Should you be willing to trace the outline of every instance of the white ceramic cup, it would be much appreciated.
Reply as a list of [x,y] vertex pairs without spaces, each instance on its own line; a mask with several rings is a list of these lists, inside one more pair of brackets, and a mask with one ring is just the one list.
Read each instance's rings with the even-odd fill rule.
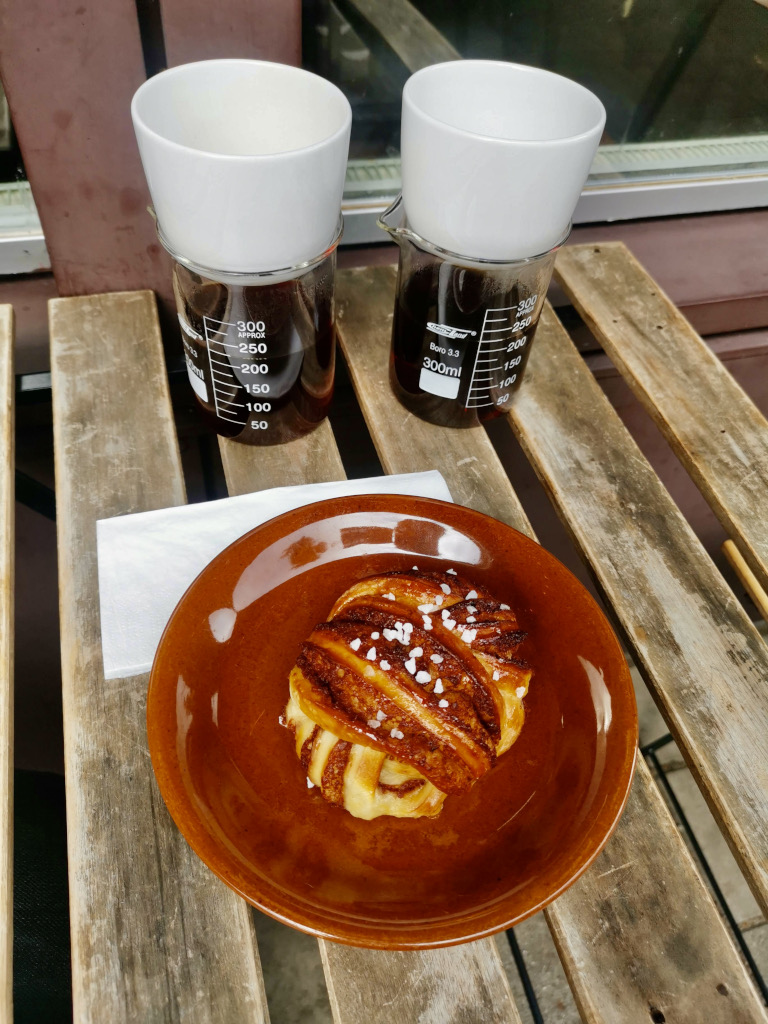
[[232,272],[260,272],[295,266],[320,255],[337,235],[351,128],[351,106],[341,91],[322,77],[288,65],[227,58],[177,66],[148,79],[133,96],[131,112],[145,174],[162,237],[172,251],[203,267]]
[[606,115],[601,101],[586,88],[559,75],[536,68],[503,62],[466,60],[428,66],[411,76],[404,87],[402,118],[402,191],[408,225],[419,235],[438,246],[469,257],[511,261],[544,253],[563,239],[600,140]]

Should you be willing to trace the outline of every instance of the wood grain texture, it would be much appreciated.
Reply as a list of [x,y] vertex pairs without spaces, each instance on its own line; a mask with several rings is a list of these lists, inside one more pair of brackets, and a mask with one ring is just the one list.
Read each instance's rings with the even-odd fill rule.
[[[497,949],[491,940],[443,950],[394,953],[346,947],[319,940],[335,1024],[393,1024],[402,1020],[424,1024],[494,1024],[498,1021],[519,1024],[519,1018]],[[330,426],[326,424],[297,443],[255,449],[222,440],[221,447],[227,484],[231,495],[291,484],[342,480],[346,476]]]
[[526,515],[483,428],[449,429],[424,422],[400,405],[392,394],[389,382],[389,361],[396,275],[396,267],[384,267],[352,269],[338,274],[337,293],[339,342],[347,360],[352,381],[382,465],[387,473],[419,472],[431,468],[440,469],[455,500],[501,520],[524,532],[532,532]]
[[[650,1020],[646,997],[670,1010],[666,1019],[681,1024],[700,1024],[702,1018],[691,1011],[694,992],[698,994],[699,1008],[709,999],[724,970],[733,986],[732,1005],[723,1003],[746,1021],[762,1021],[760,1005],[746,977],[738,955],[700,878],[692,869],[683,842],[650,783],[643,765],[639,770],[625,812],[611,841],[575,887],[551,905],[548,915],[558,932],[560,955],[582,1005],[586,1005],[585,987],[591,991],[589,1024],[628,1024]],[[508,480],[498,460],[482,457],[484,432],[435,429],[405,414],[388,388],[386,377],[395,279],[390,267],[369,271],[349,271],[339,275],[340,337],[364,412],[381,457],[390,472],[436,467],[443,472],[456,499],[497,517],[534,536],[516,500],[510,505]],[[547,443],[567,461],[572,442],[568,429],[548,435]],[[533,351],[546,366],[551,357],[545,328],[540,327]],[[461,471],[476,464],[482,458],[483,471],[470,483],[462,487]],[[682,927],[677,915],[681,906],[690,907],[689,928]],[[627,1009],[619,1013],[615,992],[628,995]],[[588,894],[574,913],[571,893]],[[611,927],[602,927],[605,920],[619,921],[620,943]],[[568,405],[569,395],[551,395],[551,403]],[[617,863],[623,864],[620,887],[612,871]],[[536,432],[536,415],[529,415],[530,431]],[[625,850],[634,851],[631,863],[625,864]],[[583,957],[585,935],[589,943],[589,957]],[[723,1024],[739,1017],[713,1017]],[[606,472],[619,472],[610,460]],[[592,396],[588,392],[585,402],[591,408]],[[617,521],[614,502],[609,511]]]
[[0,305],[0,584],[0,1020],[10,1022],[13,1018],[12,965],[13,947],[13,671],[14,629],[14,450],[14,315],[10,305]]
[[215,4],[205,0],[159,0],[168,67],[188,62],[219,58],[241,58],[258,59],[294,65],[301,64],[301,0],[219,0]]
[[552,309],[547,306],[542,317],[524,381],[510,411],[511,424],[577,546],[586,559],[622,627],[636,661],[763,909],[768,910],[768,658],[765,644],[582,361]]
[[415,952],[363,951],[328,942],[321,943],[321,952],[334,1020],[340,1024],[394,1024],[401,1021],[423,1024],[519,1024],[520,1018],[514,1006],[506,979],[494,959],[495,945],[489,940],[449,948]]
[[350,5],[371,25],[411,72],[436,63],[461,59],[461,55],[422,13],[408,0],[349,0]]
[[[768,1020],[761,1002],[683,842],[645,763],[640,756],[629,802],[620,826],[593,867],[545,912],[584,1023],[592,1024],[631,1024],[661,1020],[682,1024],[755,1024]],[[610,948],[614,966],[607,969],[606,948]],[[654,864],[660,875],[647,870]]]
[[74,295],[121,289],[154,288],[175,316],[169,260],[157,241],[153,222],[146,210],[149,201],[130,117],[130,103],[133,92],[146,78],[134,0],[110,0],[104,3],[86,3],[78,0],[6,0],[0,6],[0,67],[31,186],[43,226],[59,294]]
[[213,876],[186,844],[168,815],[156,785],[148,754],[145,723],[147,675],[105,682],[101,655],[96,551],[96,519],[181,504],[185,494],[163,360],[154,295],[142,292],[51,300],[50,315],[56,481],[74,1018],[77,1023],[153,1021],[211,1024],[268,1020],[252,920],[247,905]]
[[228,439],[220,438],[219,445],[228,488],[230,495],[241,494],[276,486],[286,486],[342,480],[346,477],[344,468],[329,421],[325,420],[319,427],[310,434],[284,445],[259,447],[240,444]]
[[579,312],[660,429],[729,533],[766,586],[768,582],[768,515],[765,508],[768,491],[768,422],[721,363],[623,243],[570,246],[558,253],[556,276]]

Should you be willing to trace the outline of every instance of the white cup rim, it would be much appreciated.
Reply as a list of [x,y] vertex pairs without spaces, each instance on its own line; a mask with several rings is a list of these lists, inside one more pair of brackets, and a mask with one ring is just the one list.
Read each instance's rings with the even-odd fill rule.
[[[279,160],[287,156],[309,153],[333,143],[349,131],[352,118],[351,105],[342,91],[327,79],[301,68],[275,62],[237,58],[224,58],[186,63],[169,68],[146,80],[134,93],[131,103],[131,112],[134,122],[141,125],[142,130],[162,144],[179,152],[201,156],[214,160],[259,163]],[[170,139],[154,130],[139,113],[138,104],[147,92],[151,92],[158,81],[186,72],[191,68],[201,66],[209,67],[213,65],[280,68],[290,73],[318,80],[331,93],[335,93],[343,100],[345,115],[342,123],[336,131],[312,144],[265,154],[230,154],[188,145]]]
[[[475,139],[504,146],[555,147],[580,141],[594,135],[597,130],[601,131],[605,122],[605,109],[601,101],[586,87],[562,75],[537,67],[499,60],[460,60],[430,65],[416,72],[407,80],[403,90],[403,103],[407,102],[419,117],[462,138]],[[538,140],[507,138],[487,134],[456,126],[427,112],[412,99],[413,83],[418,79],[423,79],[438,74],[447,66],[454,64],[459,65],[463,68],[470,66],[481,67],[494,66],[525,73],[540,78],[558,79],[574,92],[587,96],[595,108],[595,123],[583,132],[551,139],[542,139]]]

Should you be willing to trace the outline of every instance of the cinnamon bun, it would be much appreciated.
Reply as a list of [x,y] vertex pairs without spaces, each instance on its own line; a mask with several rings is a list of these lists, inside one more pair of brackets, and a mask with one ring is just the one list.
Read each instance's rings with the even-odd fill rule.
[[304,644],[289,679],[290,696],[284,722],[294,732],[295,746],[310,788],[317,787],[324,798],[364,820],[384,815],[411,817],[438,815],[447,795],[466,792],[516,740],[524,723],[524,702],[532,672],[516,653],[524,637],[513,610],[482,588],[453,573],[414,571],[372,576],[353,585],[336,601],[327,621],[317,626]]

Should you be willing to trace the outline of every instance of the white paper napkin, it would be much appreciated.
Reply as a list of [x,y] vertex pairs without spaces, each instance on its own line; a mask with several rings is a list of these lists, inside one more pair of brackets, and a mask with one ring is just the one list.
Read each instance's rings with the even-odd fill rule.
[[224,548],[251,529],[280,514],[309,503],[338,496],[372,493],[391,493],[453,500],[441,473],[434,471],[300,486],[283,487],[215,501],[117,517],[97,522],[97,541],[103,658],[105,679],[118,679],[149,671],[163,629],[181,596],[204,567]]

